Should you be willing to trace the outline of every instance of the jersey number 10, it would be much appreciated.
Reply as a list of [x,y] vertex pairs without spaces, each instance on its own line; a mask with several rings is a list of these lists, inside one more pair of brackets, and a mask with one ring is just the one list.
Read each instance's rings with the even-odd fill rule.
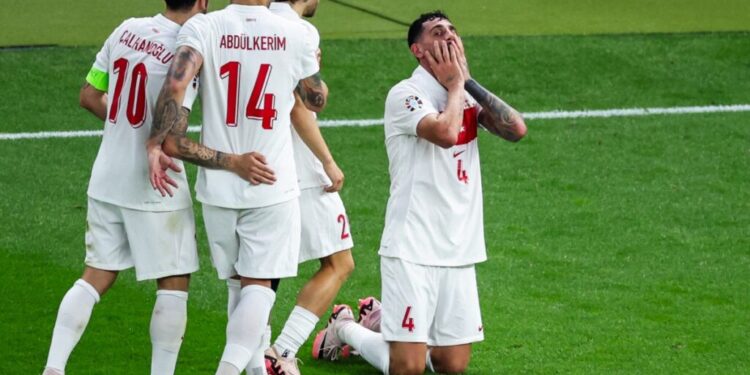
[[[138,128],[143,125],[146,114],[146,86],[148,75],[146,67],[142,62],[134,66],[131,79],[126,111],[126,117],[133,128]],[[114,62],[113,67],[113,73],[117,75],[117,79],[108,117],[109,122],[116,124],[120,106],[122,90],[125,82],[126,75],[128,71],[129,61],[123,57]]]
[[[275,95],[270,93],[264,93],[267,86],[272,68],[270,64],[261,64],[251,95],[246,107],[245,116],[250,119],[262,120],[262,129],[273,129],[273,122],[277,117],[277,112],[274,107],[275,101]],[[237,116],[239,100],[239,84],[240,80],[241,64],[236,61],[231,61],[221,66],[220,73],[222,79],[228,78],[227,107],[226,117],[225,119],[227,126],[236,127],[238,122]],[[263,108],[260,108],[260,103],[261,95],[263,98]]]

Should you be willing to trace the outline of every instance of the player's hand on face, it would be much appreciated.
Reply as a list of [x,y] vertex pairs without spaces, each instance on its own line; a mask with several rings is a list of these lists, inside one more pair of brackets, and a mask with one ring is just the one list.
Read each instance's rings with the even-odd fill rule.
[[276,180],[273,170],[267,166],[266,159],[262,154],[255,152],[249,152],[239,156],[239,160],[236,166],[235,171],[239,176],[254,185],[265,184],[272,185]]
[[447,90],[456,89],[462,89],[465,81],[462,73],[462,69],[458,60],[458,55],[457,48],[453,43],[449,44],[444,41],[435,41],[432,50],[425,51],[425,55],[427,59],[428,63],[436,78]]
[[326,174],[333,183],[329,186],[325,187],[324,190],[329,193],[338,192],[343,188],[344,180],[344,174],[335,162],[336,161],[331,161],[323,165]]
[[462,40],[457,34],[453,44],[455,44],[459,63],[460,63],[465,82],[471,78],[468,62],[465,53],[465,51]]
[[171,187],[178,188],[177,182],[166,173],[170,169],[176,172],[181,172],[181,168],[175,163],[173,159],[164,153],[161,147],[154,147],[148,151],[149,177],[152,187],[160,193],[164,197],[168,194],[171,198],[173,194]]

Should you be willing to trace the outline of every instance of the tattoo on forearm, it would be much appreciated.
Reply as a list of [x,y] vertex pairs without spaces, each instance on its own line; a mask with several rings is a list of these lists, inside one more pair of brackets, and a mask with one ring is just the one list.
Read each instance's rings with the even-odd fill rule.
[[197,57],[196,53],[192,48],[186,47],[180,47],[177,52],[175,60],[168,70],[168,77],[179,81],[185,79],[186,72],[189,67],[194,68],[197,66]]
[[471,96],[475,98],[482,108],[480,122],[490,130],[496,133],[502,137],[509,140],[518,140],[516,129],[517,125],[521,117],[520,113],[472,79],[465,82],[465,89]]
[[150,136],[150,141],[160,145],[166,136],[174,129],[179,127],[183,122],[186,127],[188,115],[182,115],[183,112],[188,113],[187,109],[181,107],[171,95],[165,87],[158,98],[155,113],[155,117],[153,121]]
[[192,77],[186,77],[186,72],[189,67],[191,72],[194,72],[197,65],[197,58],[196,53],[193,49],[186,47],[180,47],[177,52],[175,60],[170,67],[167,76],[166,83],[162,88],[158,97],[155,112],[155,117],[153,121],[150,136],[150,142],[161,144],[169,132],[175,127],[180,125],[180,121],[184,121],[187,126],[187,115],[183,117],[179,115],[183,109],[188,112],[178,104],[169,88],[170,81],[182,81],[186,79],[192,79]]
[[173,100],[172,103],[168,103],[166,108],[176,108],[176,111],[166,111],[175,114],[173,118],[168,118],[167,121],[170,121],[173,125],[168,131],[170,137],[175,139],[180,159],[187,161],[200,166],[212,169],[227,169],[229,160],[225,153],[219,152],[205,146],[194,141],[187,136],[189,111],[183,107],[176,107],[176,104]]
[[301,80],[295,90],[302,100],[302,101],[308,105],[319,108],[323,107],[325,103],[325,98],[323,90],[322,80],[318,72],[316,74],[303,80]]
[[181,159],[190,162],[199,166],[211,169],[223,169],[227,170],[229,167],[229,159],[226,154],[209,148],[196,142],[184,135],[177,138],[177,144]]

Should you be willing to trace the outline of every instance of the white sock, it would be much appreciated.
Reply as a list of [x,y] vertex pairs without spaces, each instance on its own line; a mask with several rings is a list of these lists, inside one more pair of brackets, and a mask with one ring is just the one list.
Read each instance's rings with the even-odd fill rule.
[[300,306],[295,306],[284,326],[280,334],[275,341],[274,346],[278,354],[287,358],[294,358],[297,352],[313,331],[319,319],[315,314]]
[[241,285],[240,280],[233,279],[229,278],[231,279],[227,279],[228,297],[228,302],[227,309],[228,313],[227,316],[230,317],[239,302],[241,293]]
[[431,351],[429,348],[426,353],[426,369],[433,373],[437,373],[436,372],[432,363],[431,358]]
[[240,375],[240,371],[235,367],[231,364],[223,361],[220,363],[216,373],[216,375]]
[[261,344],[258,350],[255,352],[246,369],[247,374],[252,374],[259,371],[258,369],[265,371],[265,350],[270,347],[270,342],[272,334],[272,329],[270,325],[267,325],[261,341]]
[[255,285],[243,287],[239,303],[229,318],[227,326],[227,341],[221,361],[231,365],[236,369],[245,369],[256,351],[260,348],[262,337],[268,322],[270,311],[275,301],[275,294],[271,288]]
[[60,304],[51,342],[46,367],[57,370],[61,373],[64,373],[67,362],[72,351],[80,339],[89,321],[94,305],[99,302],[100,296],[94,287],[82,279],[78,279],[65,295]]
[[342,341],[358,351],[362,358],[385,374],[388,374],[390,357],[389,349],[389,345],[383,338],[382,334],[374,332],[356,323],[352,322],[341,327],[337,333],[339,337]]
[[271,343],[272,335],[272,328],[270,324],[267,324],[266,327],[263,337],[262,345],[261,346],[264,350],[270,347]]
[[174,374],[177,359],[185,331],[187,319],[187,305],[188,293],[183,291],[165,290],[158,290],[150,325],[150,333],[152,345],[152,351],[151,374],[158,375]]

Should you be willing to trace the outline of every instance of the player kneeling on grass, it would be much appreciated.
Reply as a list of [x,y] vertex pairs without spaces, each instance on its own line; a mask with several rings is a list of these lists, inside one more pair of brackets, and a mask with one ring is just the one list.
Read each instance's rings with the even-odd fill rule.
[[168,197],[150,188],[145,143],[151,129],[153,108],[173,56],[177,34],[182,24],[195,14],[207,10],[207,0],[167,0],[166,12],[152,17],[127,19],[113,32],[100,51],[81,91],[81,105],[105,122],[102,142],[93,169],[88,191],[85,269],[83,275],[66,294],[60,305],[44,374],[63,374],[69,357],[84,331],[94,306],[115,281],[119,271],[135,266],[137,280],[156,279],[158,290],[150,327],[152,353],[151,374],[173,374],[186,325],[189,276],[198,269],[192,201],[181,164],[162,154],[163,167],[175,170],[164,175],[175,186],[180,187],[174,196]]
[[386,374],[421,374],[427,369],[442,373],[460,373],[466,370],[470,360],[472,343],[484,340],[474,265],[487,259],[483,230],[482,193],[477,134],[478,125],[509,141],[519,141],[526,133],[526,127],[519,113],[471,78],[461,39],[453,25],[442,12],[425,13],[411,25],[408,35],[409,48],[419,63],[412,76],[393,87],[386,100],[385,123],[386,146],[390,165],[391,186],[380,250],[383,301],[379,334],[372,330],[371,324],[356,324],[350,307],[342,305],[335,306],[327,328],[320,333],[313,348],[315,358],[336,359],[347,344],[357,350],[368,362]]

